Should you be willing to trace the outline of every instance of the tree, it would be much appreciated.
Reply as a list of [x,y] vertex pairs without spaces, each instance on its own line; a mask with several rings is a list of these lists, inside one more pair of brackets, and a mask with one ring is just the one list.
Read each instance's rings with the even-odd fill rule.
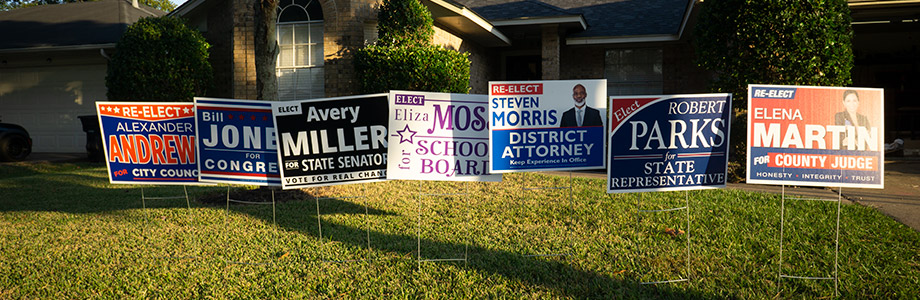
[[109,100],[152,101],[192,101],[193,97],[204,95],[211,84],[213,75],[211,66],[208,60],[208,44],[199,32],[186,26],[180,19],[172,17],[149,17],[140,19],[129,27],[116,45],[116,50],[108,64],[106,80],[107,93]]
[[254,4],[255,15],[254,48],[256,75],[257,98],[261,100],[275,101],[278,100],[277,81],[275,70],[278,53],[278,47],[276,37],[276,29],[277,9],[279,4],[279,0],[256,0]]
[[[81,2],[99,1],[97,0],[2,0],[0,3],[0,11],[5,11],[13,9],[33,6],[51,4],[59,4]],[[176,5],[168,0],[139,0],[139,3],[167,12],[168,12],[176,8]]]
[[355,59],[355,69],[363,93],[385,92],[392,89],[443,92],[464,93],[469,92],[470,62],[466,54],[430,44],[434,31],[432,26],[433,20],[429,11],[417,0],[384,0],[378,14],[378,33],[379,39],[377,43],[358,50]]
[[747,84],[842,86],[852,83],[850,72],[853,66],[852,33],[850,11],[845,0],[709,0],[702,3],[699,21],[695,29],[696,38],[697,64],[714,72],[716,76],[712,87],[715,92],[732,92],[734,117],[731,123],[731,136],[730,163],[731,173],[736,180],[744,177],[744,160],[746,153]]

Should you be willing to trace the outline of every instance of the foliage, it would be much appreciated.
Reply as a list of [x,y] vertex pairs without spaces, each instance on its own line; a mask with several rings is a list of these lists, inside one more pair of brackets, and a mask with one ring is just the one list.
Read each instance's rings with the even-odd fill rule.
[[378,31],[379,39],[377,43],[358,50],[355,55],[355,69],[363,93],[385,92],[389,90],[409,90],[460,93],[469,92],[470,62],[466,54],[430,44],[433,33],[433,22],[430,12],[417,0],[385,0],[378,13]]
[[378,15],[378,41],[377,45],[388,46],[415,45],[425,45],[430,42],[434,32],[433,27],[433,20],[431,14],[426,7],[417,0],[385,0],[381,6]]
[[[242,298],[246,299],[383,298],[491,299],[500,298],[557,299],[763,299],[768,298],[813,299],[834,296],[833,281],[784,279],[777,285],[779,242],[779,195],[723,190],[642,193],[641,209],[661,209],[689,204],[690,228],[684,212],[636,215],[637,194],[606,194],[603,179],[573,178],[533,173],[504,174],[504,182],[479,183],[396,181],[306,189],[304,197],[271,205],[225,205],[227,187],[189,186],[190,208],[184,199],[141,201],[139,197],[184,196],[182,186],[109,185],[106,167],[95,163],[0,163],[0,299]],[[869,207],[843,204],[840,222],[839,285],[842,299],[913,299],[920,284],[920,234]],[[788,199],[787,195],[784,232],[783,275],[833,276],[837,203]],[[558,186],[573,184],[573,190],[520,191],[521,186]],[[468,262],[416,262],[418,248],[425,259],[468,257]],[[647,286],[638,282],[688,278],[686,283]],[[563,253],[570,256],[529,257],[524,254]],[[195,201],[204,198],[221,199],[217,205]],[[689,275],[685,259],[690,250]],[[351,259],[371,261],[332,262]],[[341,197],[312,199],[316,196]]]
[[383,92],[393,89],[403,90],[465,93],[469,91],[469,69],[470,63],[466,54],[439,47],[429,46],[393,47],[371,45],[359,51],[356,57],[356,69],[360,70],[358,79],[363,85],[364,92],[368,93]]
[[204,95],[211,84],[213,74],[208,58],[209,45],[199,32],[186,26],[180,19],[171,17],[159,17],[157,18],[143,18],[129,27],[116,46],[116,51],[108,64],[108,73],[106,79],[108,100],[154,101],[192,101],[193,97]]
[[[58,4],[82,2],[86,2],[99,1],[97,0],[2,0],[0,3],[0,11],[15,9],[40,5],[53,4]],[[138,0],[139,3],[167,12],[172,11],[177,6],[168,0]]]
[[850,12],[846,0],[711,0],[702,3],[699,21],[695,29],[698,64],[714,72],[717,77],[713,83],[714,91],[733,93],[733,106],[736,117],[731,123],[732,157],[733,174],[743,176],[746,134],[747,84],[758,84],[843,86],[851,83],[850,72],[853,66],[853,54],[851,46],[852,33]]

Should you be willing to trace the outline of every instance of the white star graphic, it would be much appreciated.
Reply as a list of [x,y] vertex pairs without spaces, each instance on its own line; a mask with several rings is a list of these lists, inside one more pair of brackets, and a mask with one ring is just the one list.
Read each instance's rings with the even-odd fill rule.
[[117,107],[115,107],[114,110],[115,113],[119,113],[119,108]]
[[407,124],[403,130],[396,132],[399,134],[400,138],[400,144],[407,141],[410,143],[413,143],[413,138],[414,136],[417,132],[411,130]]

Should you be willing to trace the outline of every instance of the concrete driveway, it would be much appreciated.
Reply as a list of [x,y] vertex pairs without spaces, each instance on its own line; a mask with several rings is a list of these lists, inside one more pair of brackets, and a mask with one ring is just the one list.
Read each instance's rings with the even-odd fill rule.
[[843,196],[857,203],[876,208],[900,222],[920,232],[920,160],[899,160],[897,161],[886,161],[885,168],[884,189],[866,189],[844,188],[842,192]]

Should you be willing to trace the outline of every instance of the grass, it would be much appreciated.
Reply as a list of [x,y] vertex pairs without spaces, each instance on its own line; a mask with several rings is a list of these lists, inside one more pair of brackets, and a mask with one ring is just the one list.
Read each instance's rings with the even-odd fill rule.
[[[726,190],[607,195],[602,180],[575,178],[572,200],[567,189],[522,191],[522,187],[569,185],[569,178],[537,174],[506,174],[502,183],[453,183],[396,181],[305,190],[303,199],[278,203],[273,214],[272,205],[214,205],[193,200],[189,209],[184,199],[146,201],[146,211],[140,200],[141,186],[108,185],[104,165],[85,163],[15,163],[0,166],[0,299],[39,298],[561,298],[826,298],[834,296],[833,281],[778,280],[780,221],[780,198],[775,195]],[[920,234],[866,206],[844,205],[840,214],[839,291],[843,298],[915,298],[920,284]],[[822,277],[833,276],[836,202],[786,200],[782,272],[789,275]],[[187,187],[192,198],[223,197],[227,187]],[[181,186],[145,186],[146,196],[183,195]],[[691,204],[689,228],[686,211],[636,214],[637,200],[642,209],[660,209]],[[686,282],[648,286],[638,282],[688,278]],[[418,248],[423,259],[469,258],[465,261],[417,262]],[[568,256],[527,256],[568,252]],[[362,198],[312,198],[366,195]]]

